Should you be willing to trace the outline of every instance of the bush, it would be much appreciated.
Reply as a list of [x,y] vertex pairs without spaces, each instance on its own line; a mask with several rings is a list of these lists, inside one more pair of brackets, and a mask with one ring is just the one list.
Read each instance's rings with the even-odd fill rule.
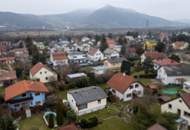
[[74,111],[70,110],[71,111],[67,111],[66,115],[67,119],[71,122],[75,122],[77,118],[76,113],[75,115]]
[[97,126],[98,125],[98,121],[97,117],[93,117],[91,118],[87,119],[89,120],[83,119],[81,120],[79,124],[81,128],[84,128],[82,129],[87,128],[92,128]]

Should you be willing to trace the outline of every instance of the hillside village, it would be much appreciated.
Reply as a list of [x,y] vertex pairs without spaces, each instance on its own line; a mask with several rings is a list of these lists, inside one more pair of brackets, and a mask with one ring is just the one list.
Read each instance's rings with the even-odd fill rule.
[[10,40],[0,40],[0,129],[19,130],[122,130],[190,130],[190,32],[176,32],[141,32],[129,31],[123,34],[115,34],[110,33],[104,34],[99,33],[95,34],[84,34],[53,36],[48,38],[27,36],[22,38],[13,38]]

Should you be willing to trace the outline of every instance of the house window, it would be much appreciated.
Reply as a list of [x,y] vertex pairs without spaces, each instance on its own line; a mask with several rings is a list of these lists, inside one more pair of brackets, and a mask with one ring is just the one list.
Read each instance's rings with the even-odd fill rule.
[[48,77],[44,78],[47,80],[48,80]]
[[189,118],[190,117],[190,113],[189,113],[185,111],[184,112],[184,116]]
[[45,75],[47,72],[48,71],[45,71]]
[[183,100],[179,100],[180,104],[182,101]]
[[101,104],[101,100],[102,99],[98,100],[98,104]]
[[36,106],[40,106],[41,105],[41,101],[37,101],[36,104]]
[[21,105],[19,104],[15,104],[14,107],[19,107]]
[[131,84],[130,89],[133,89],[133,86]]
[[27,94],[22,94],[22,97],[25,97],[26,95]]
[[42,74],[42,72],[39,73]]
[[78,106],[79,111],[80,110],[85,109],[87,108],[87,104],[82,104]]
[[139,84],[135,84],[135,88],[138,88],[139,86]]
[[128,98],[132,96],[132,94],[127,94],[126,98],[127,97]]
[[172,105],[170,104],[168,104],[168,108],[171,109],[172,109]]
[[34,94],[36,95],[34,96],[39,96],[41,94],[38,92]]

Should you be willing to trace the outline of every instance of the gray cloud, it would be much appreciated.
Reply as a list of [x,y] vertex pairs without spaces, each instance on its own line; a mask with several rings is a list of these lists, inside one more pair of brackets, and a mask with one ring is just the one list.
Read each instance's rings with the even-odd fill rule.
[[0,11],[9,11],[21,13],[42,14],[53,14],[69,12],[70,11],[80,9],[82,8],[93,9],[99,8],[105,5],[111,5],[125,8],[129,8],[137,11],[140,12],[155,16],[157,16],[169,19],[190,19],[190,10],[189,6],[190,4],[190,0],[0,0]]

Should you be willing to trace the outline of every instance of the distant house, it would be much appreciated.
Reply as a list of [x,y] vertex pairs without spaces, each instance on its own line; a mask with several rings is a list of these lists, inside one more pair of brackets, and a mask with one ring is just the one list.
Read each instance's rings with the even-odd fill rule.
[[178,97],[165,103],[161,105],[161,111],[162,113],[167,112],[178,114],[180,118],[180,121],[183,121],[184,126],[186,123],[189,127],[190,125],[190,94],[184,94],[182,95],[181,95]]
[[167,85],[168,84],[181,84],[185,81],[189,81],[190,79],[190,65],[186,64],[178,64],[176,65],[170,65],[162,66],[159,70],[158,68],[157,75],[157,79],[159,79],[162,83]]
[[189,43],[181,41],[177,41],[173,43],[172,42],[172,46],[174,50],[183,50],[187,48],[188,48],[189,44]]
[[58,130],[79,130],[79,128],[76,128],[78,127],[74,124],[69,124],[65,126],[59,128]]
[[187,81],[183,83],[183,90],[188,93],[190,93],[190,81]]
[[154,40],[146,40],[144,43],[144,49],[147,50],[154,50],[157,45],[157,42]]
[[125,101],[129,101],[133,99],[134,98],[138,97],[142,97],[144,94],[144,88],[142,84],[138,82],[136,82],[132,76],[130,76],[120,73],[118,73],[114,75],[107,83],[110,88],[111,93],[120,99],[121,100]]
[[105,66],[94,66],[96,67],[92,67],[92,72],[96,75],[102,75],[109,69]]
[[72,81],[73,80],[85,77],[86,77],[88,76],[84,73],[76,73],[72,74],[68,74],[67,76],[67,79]]
[[50,54],[50,61],[53,65],[54,66],[61,66],[68,65],[68,58],[66,54],[62,52],[54,52]]
[[104,66],[108,68],[109,69],[120,69],[121,67],[122,62],[126,59],[124,58],[113,58],[111,59],[105,60],[104,62]]
[[153,125],[148,128],[147,130],[167,130],[165,127],[157,123]]
[[114,48],[116,44],[115,40],[111,38],[106,38],[106,42],[109,48]]
[[30,71],[30,79],[33,80],[37,80],[43,83],[54,82],[52,81],[57,81],[57,74],[45,65],[41,63],[38,63],[32,67]]
[[104,52],[104,54],[105,58],[109,59],[113,58],[117,58],[120,57],[120,56],[119,52],[113,49],[109,48],[107,48]]
[[153,60],[156,60],[166,58],[166,55],[163,53],[162,53],[155,51],[145,51],[141,56],[141,62],[142,64],[145,60],[145,59],[149,57],[150,58]]
[[7,103],[9,107],[12,111],[19,111],[23,109],[28,109],[30,107],[41,106],[43,105],[45,101],[45,96],[47,92],[48,94],[48,90],[47,88],[43,83],[39,82],[29,81],[24,80],[19,82],[18,82],[10,86],[5,89],[5,94],[4,98]]
[[10,71],[0,70],[0,87],[3,87],[1,86],[6,87],[11,84],[17,79],[16,72],[14,71]]
[[67,93],[67,98],[71,108],[75,111],[77,115],[83,115],[89,113],[105,108],[105,107],[107,103],[107,96],[105,92],[100,87],[92,86],[93,87],[89,87],[73,90],[72,90]]
[[15,62],[15,57],[0,57],[0,64],[14,64]]
[[170,65],[175,65],[180,64],[174,60],[173,60],[169,58],[165,58],[163,59],[158,59],[153,61],[155,71],[156,70],[158,70],[161,66]]
[[89,60],[95,62],[100,61],[104,59],[104,57],[102,53],[99,49],[94,48],[90,48],[90,49],[87,55],[88,55]]
[[10,51],[13,52],[15,57],[16,57],[17,60],[24,62],[28,61],[29,58],[27,57],[29,57],[29,53],[27,49],[28,48],[17,48]]
[[89,62],[89,60],[86,54],[86,53],[81,52],[77,51],[73,51],[68,54],[69,63],[72,64],[80,64],[80,65],[84,64],[88,64]]

